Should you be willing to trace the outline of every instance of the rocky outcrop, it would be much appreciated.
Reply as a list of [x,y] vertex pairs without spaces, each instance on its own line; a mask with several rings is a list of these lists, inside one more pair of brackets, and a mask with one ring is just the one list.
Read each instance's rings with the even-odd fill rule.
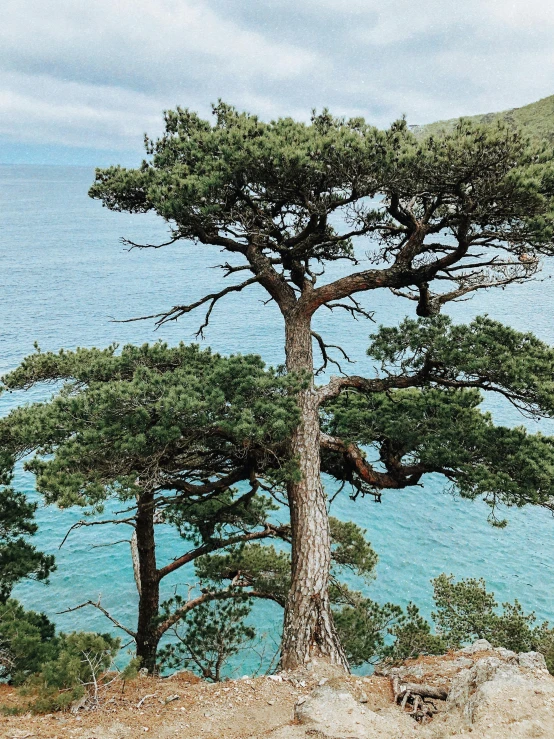
[[[438,739],[471,735],[478,739],[554,739],[554,678],[548,673],[543,656],[535,652],[518,654],[505,649],[495,649],[487,641],[481,640],[461,651],[440,657],[425,657],[395,668],[381,669],[379,679],[387,678],[391,688],[387,703],[373,711],[367,706],[378,677],[360,691],[352,680],[331,679],[299,700],[295,708],[295,723],[271,734],[272,739],[302,739],[310,737],[324,739]],[[421,700],[432,702],[433,710],[421,711]],[[412,697],[405,695],[408,687]]]

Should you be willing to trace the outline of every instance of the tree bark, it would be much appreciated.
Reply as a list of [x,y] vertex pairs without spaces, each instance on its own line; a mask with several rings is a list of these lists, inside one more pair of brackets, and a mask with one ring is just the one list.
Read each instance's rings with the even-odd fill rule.
[[296,459],[299,469],[299,479],[288,484],[292,539],[292,581],[285,609],[283,636],[281,648],[281,665],[283,669],[293,669],[305,665],[312,657],[321,657],[348,670],[348,664],[334,626],[328,591],[330,568],[330,538],[326,496],[322,487],[320,469],[320,445],[319,400],[313,385],[313,361],[310,317],[296,313],[285,317],[287,371],[292,372],[306,372],[310,380],[310,386],[299,393],[298,400],[301,413],[301,421],[291,440],[290,453]]
[[141,660],[141,668],[146,668],[150,674],[155,673],[157,648],[159,641],[159,636],[156,623],[159,607],[159,578],[156,565],[156,559],[154,529],[154,495],[147,492],[140,496],[137,507],[136,526],[136,538],[139,564],[140,584],[139,607],[136,637],[136,654]]

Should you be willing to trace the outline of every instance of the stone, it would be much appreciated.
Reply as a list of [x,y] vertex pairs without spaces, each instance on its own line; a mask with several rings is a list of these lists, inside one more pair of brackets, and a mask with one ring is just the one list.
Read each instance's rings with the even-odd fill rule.
[[417,739],[417,725],[407,714],[403,714],[393,707],[385,715],[363,708],[347,689],[325,685],[315,689],[302,703],[298,702],[295,707],[295,720],[306,729],[306,735],[317,736],[319,731],[323,736],[335,739],[383,739],[393,736],[397,739]]
[[503,659],[510,662],[517,663],[518,659],[517,653],[502,647],[498,647],[493,650]]
[[477,652],[484,651],[489,651],[493,649],[492,645],[487,640],[483,639],[479,639],[472,644],[463,648],[461,651],[464,654],[473,654]]
[[520,667],[522,667],[531,670],[542,671],[546,671],[547,668],[544,656],[540,653],[536,652],[528,652],[518,654],[518,660]]

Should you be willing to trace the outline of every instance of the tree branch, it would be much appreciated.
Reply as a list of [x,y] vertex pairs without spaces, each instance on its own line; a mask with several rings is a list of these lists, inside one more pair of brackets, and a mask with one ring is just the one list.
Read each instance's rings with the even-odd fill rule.
[[96,603],[90,600],[71,608],[69,608],[57,613],[57,615],[73,612],[88,606],[92,606],[101,611],[105,617],[106,617],[118,628],[125,632],[134,639],[136,639],[137,634],[123,625],[109,613],[106,609],[102,607],[99,599]]
[[170,321],[174,321],[186,314],[207,303],[209,304],[203,323],[195,335],[199,337],[203,336],[203,331],[208,325],[210,316],[213,309],[218,300],[233,292],[239,292],[251,285],[259,282],[258,277],[253,277],[238,285],[229,286],[216,293],[212,293],[189,305],[178,305],[165,312],[116,321],[118,323],[126,323],[152,319],[156,319],[156,326],[158,327]]
[[311,331],[311,335],[315,338],[319,346],[323,360],[323,364],[315,372],[315,376],[321,374],[325,369],[329,363],[334,364],[342,374],[342,369],[340,363],[329,356],[327,350],[333,348],[341,352],[345,360],[350,363],[354,363],[345,352],[343,348],[338,345],[334,345],[326,344],[320,334],[314,331]]
[[219,478],[215,481],[196,485],[188,482],[177,477],[170,477],[164,483],[164,488],[172,488],[190,496],[199,495],[203,495],[220,492],[227,489],[234,484],[250,477],[250,469],[247,465],[236,469],[224,477]]
[[319,404],[338,396],[343,390],[348,388],[357,389],[369,393],[385,392],[392,389],[401,389],[420,386],[428,383],[429,381],[426,375],[420,374],[415,374],[410,376],[406,375],[392,376],[382,379],[381,378],[369,379],[359,376],[345,376],[341,377],[333,376],[327,385],[319,387],[316,392]]
[[417,484],[423,474],[430,470],[422,465],[413,465],[409,466],[397,465],[386,473],[379,472],[370,465],[357,445],[351,442],[347,443],[340,438],[321,433],[320,442],[322,447],[342,454],[346,462],[364,483],[377,490],[388,489],[400,489]]
[[290,529],[286,526],[278,527],[266,522],[264,530],[245,534],[241,534],[220,540],[213,540],[197,548],[174,560],[156,572],[159,581],[172,572],[204,555],[233,545],[239,543],[253,541],[265,538],[285,538]]
[[110,524],[127,524],[133,526],[135,525],[135,518],[128,518],[124,519],[114,519],[98,521],[79,521],[72,525],[68,530],[58,548],[61,549],[62,547],[73,530],[82,527]]
[[124,237],[120,237],[120,243],[129,247],[126,251],[130,251],[135,248],[142,249],[158,249],[175,243],[183,238],[183,237],[179,235],[174,237],[168,241],[160,244],[140,244],[133,241]]
[[[160,637],[172,626],[180,620],[190,611],[204,603],[216,600],[220,600],[232,598],[244,598],[245,594],[236,588],[219,591],[212,591],[203,593],[199,596],[193,599],[188,601],[185,605],[178,609],[159,625],[157,631]],[[248,591],[247,596],[278,602],[272,594],[255,591]]]

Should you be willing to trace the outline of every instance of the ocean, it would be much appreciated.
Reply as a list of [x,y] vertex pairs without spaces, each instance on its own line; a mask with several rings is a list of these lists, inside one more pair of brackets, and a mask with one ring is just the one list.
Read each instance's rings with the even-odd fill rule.
[[[218,266],[229,258],[211,247],[177,243],[159,250],[126,250],[119,238],[151,243],[167,240],[165,223],[153,216],[112,213],[86,195],[95,173],[90,168],[22,165],[0,166],[0,259],[2,328],[0,334],[0,375],[13,368],[37,345],[43,350],[164,340],[170,343],[191,342],[203,316],[196,312],[156,330],[152,320],[118,324],[115,320],[156,313],[177,303],[191,302],[224,283]],[[379,556],[376,579],[365,587],[366,594],[380,602],[417,603],[426,616],[432,611],[432,578],[445,571],[459,577],[483,577],[500,602],[518,599],[526,610],[534,610],[538,618],[554,620],[554,562],[551,555],[554,521],[549,512],[535,508],[505,511],[510,525],[501,531],[487,524],[488,507],[480,501],[472,502],[453,497],[442,477],[429,475],[421,487],[385,493],[381,504],[341,497],[333,505],[332,514],[361,524]],[[26,607],[43,611],[64,630],[112,630],[110,624],[93,608],[62,614],[63,610],[89,599],[98,600],[123,623],[134,625],[137,601],[128,544],[104,545],[122,538],[120,531],[107,531],[108,527],[80,529],[59,549],[65,533],[82,515],[81,509],[61,510],[40,505],[37,517],[40,528],[34,542],[40,549],[56,555],[58,568],[47,585],[29,581],[19,584],[13,593]],[[283,325],[274,305],[263,305],[264,293],[255,289],[228,298],[215,308],[203,343],[222,353],[258,353],[272,366],[283,362]],[[447,310],[457,322],[485,313],[520,330],[532,330],[544,341],[554,343],[554,297],[548,269],[540,281],[476,295],[473,300],[452,305]],[[355,362],[353,373],[372,373],[374,368],[365,354],[374,323],[353,320],[341,312],[320,311],[314,327],[333,343],[341,343]],[[414,304],[379,290],[361,297],[365,308],[374,312],[375,322],[391,326],[414,311]],[[554,421],[530,422],[496,397],[485,403],[498,422],[554,434]],[[276,605],[256,605],[255,620],[260,629],[275,637],[280,615]],[[40,388],[28,393],[11,393],[0,397],[0,415],[19,404],[45,398],[51,390]],[[182,544],[169,527],[162,532],[158,554],[160,564],[179,555]],[[164,586],[166,595],[195,582],[192,570],[182,570]],[[36,499],[32,476],[18,469],[14,486]],[[234,666],[240,674],[252,672],[256,666],[251,658]],[[333,266],[328,279],[340,273],[340,266]]]

